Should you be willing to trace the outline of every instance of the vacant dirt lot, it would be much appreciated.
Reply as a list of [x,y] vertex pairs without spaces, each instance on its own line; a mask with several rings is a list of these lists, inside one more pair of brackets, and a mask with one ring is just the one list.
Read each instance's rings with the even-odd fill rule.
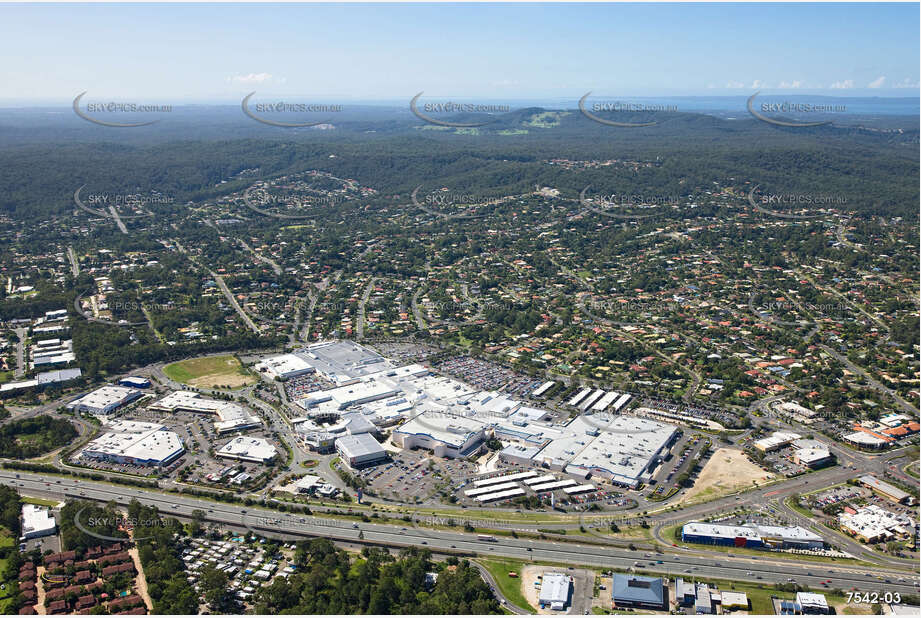
[[714,452],[700,473],[695,484],[685,496],[685,500],[697,499],[712,499],[745,488],[753,487],[753,482],[760,484],[774,477],[772,473],[767,472],[749,461],[741,450],[726,448],[720,448]]

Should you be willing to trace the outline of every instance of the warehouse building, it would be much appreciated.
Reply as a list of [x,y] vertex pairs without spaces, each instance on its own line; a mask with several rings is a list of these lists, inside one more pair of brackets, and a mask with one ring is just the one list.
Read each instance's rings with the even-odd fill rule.
[[314,372],[315,368],[304,359],[296,354],[286,354],[268,358],[254,365],[255,370],[272,378],[277,378],[283,380]]
[[829,614],[829,606],[825,596],[819,593],[801,592],[797,592],[795,601],[800,607],[802,613],[811,615],[824,614]]
[[104,386],[67,404],[66,408],[77,413],[85,413],[99,415],[106,415],[131,402],[141,397],[143,393],[136,389],[117,386]]
[[82,376],[82,370],[78,368],[47,371],[40,373],[33,379],[14,382],[10,382],[0,385],[0,397],[11,396],[30,389],[40,390],[69,382],[77,379]]
[[615,573],[612,578],[611,594],[613,607],[617,608],[626,607],[660,610],[666,609],[667,590],[664,585],[662,578],[648,577]]
[[823,549],[824,539],[799,525],[790,527],[757,525],[741,526],[696,522],[689,522],[682,527],[682,538],[683,542],[753,548],[798,549]]
[[834,461],[834,457],[828,448],[824,446],[813,447],[797,449],[793,455],[794,462],[812,469],[823,467],[829,465]]
[[771,436],[757,440],[752,444],[759,450],[766,453],[778,450],[801,438],[801,435],[791,432],[774,432]]
[[266,464],[274,460],[277,455],[277,451],[273,445],[263,438],[244,436],[240,436],[231,440],[223,447],[217,451],[216,456],[255,463]]
[[791,415],[797,420],[806,424],[811,424],[820,413],[793,402],[788,401],[777,405],[778,411]]
[[82,456],[87,458],[113,462],[147,466],[165,466],[184,453],[184,447],[179,436],[162,425],[135,421],[116,421],[106,425],[107,432],[89,443],[82,451]]
[[336,439],[335,443],[336,449],[343,461],[353,468],[377,464],[387,459],[387,453],[372,435],[368,433],[344,436]]
[[150,387],[151,383],[149,379],[138,376],[127,376],[118,381],[119,385],[127,387],[141,389]]
[[32,504],[23,504],[22,509],[22,524],[21,528],[22,534],[20,540],[26,540],[50,535],[55,533],[57,526],[55,519],[51,513],[50,509]]
[[571,578],[561,573],[545,573],[542,577],[539,595],[539,603],[542,609],[548,606],[551,610],[558,611],[562,611],[569,604],[570,600],[572,585]]
[[749,601],[746,593],[726,590],[720,592],[721,599],[721,603],[723,610],[749,610]]
[[190,391],[174,391],[159,401],[147,406],[151,410],[158,410],[172,413],[178,411],[209,414],[215,414],[219,420],[213,423],[215,430],[219,433],[225,433],[247,429],[260,426],[261,422],[259,417],[251,413],[237,403],[210,399],[201,397],[199,393]]

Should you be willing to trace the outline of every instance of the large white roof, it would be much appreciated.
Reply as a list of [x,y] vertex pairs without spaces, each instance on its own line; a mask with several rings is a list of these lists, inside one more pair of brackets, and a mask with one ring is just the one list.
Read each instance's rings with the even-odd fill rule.
[[133,421],[117,421],[107,425],[108,431],[92,441],[84,448],[84,452],[94,453],[114,457],[121,457],[158,462],[164,461],[184,449],[181,439],[175,432],[169,431],[162,425]]
[[544,603],[566,603],[569,599],[569,590],[570,584],[569,579],[566,575],[559,573],[545,573],[542,578],[539,596],[539,600]]
[[135,395],[141,393],[136,389],[118,386],[103,386],[68,404],[68,408],[75,407],[79,405],[97,409],[103,409],[111,405],[123,402]]
[[277,452],[274,446],[266,440],[262,438],[244,436],[240,436],[232,439],[216,453],[220,456],[222,456],[252,461],[257,461],[264,462],[270,460],[276,456]]

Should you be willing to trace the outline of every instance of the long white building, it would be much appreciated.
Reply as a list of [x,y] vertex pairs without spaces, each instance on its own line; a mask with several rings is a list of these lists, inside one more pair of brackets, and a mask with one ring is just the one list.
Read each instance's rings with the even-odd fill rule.
[[217,415],[218,421],[213,423],[217,433],[225,433],[257,427],[261,424],[260,418],[246,410],[243,406],[233,402],[215,400],[200,396],[198,392],[188,391],[175,391],[147,407],[150,409],[169,412],[182,411]]
[[67,404],[66,409],[81,413],[85,413],[97,415],[104,415],[110,413],[142,396],[143,392],[137,389],[115,386],[104,386]]
[[87,458],[128,464],[150,466],[160,466],[167,465],[185,452],[182,441],[178,435],[160,424],[121,420],[106,425],[107,432],[90,442],[82,451],[82,456]]

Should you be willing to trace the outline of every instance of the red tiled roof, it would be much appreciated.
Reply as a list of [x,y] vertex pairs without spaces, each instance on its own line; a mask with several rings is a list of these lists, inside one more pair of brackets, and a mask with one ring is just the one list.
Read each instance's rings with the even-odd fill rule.
[[102,572],[102,576],[106,577],[110,575],[130,571],[134,572],[134,566],[133,562],[127,562],[123,563],[109,566],[103,568]]

